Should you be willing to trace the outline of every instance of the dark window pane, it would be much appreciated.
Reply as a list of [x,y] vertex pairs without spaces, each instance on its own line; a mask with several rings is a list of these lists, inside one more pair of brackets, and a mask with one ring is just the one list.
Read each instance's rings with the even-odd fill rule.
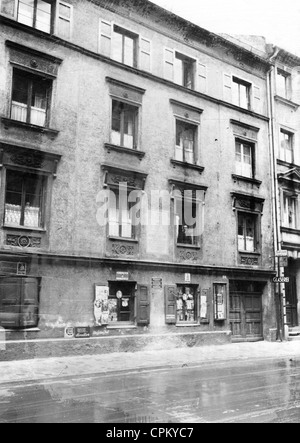
[[14,75],[13,84],[13,88],[12,99],[13,101],[27,105],[28,103],[28,95],[29,83],[29,79],[21,75],[22,74],[15,73]]

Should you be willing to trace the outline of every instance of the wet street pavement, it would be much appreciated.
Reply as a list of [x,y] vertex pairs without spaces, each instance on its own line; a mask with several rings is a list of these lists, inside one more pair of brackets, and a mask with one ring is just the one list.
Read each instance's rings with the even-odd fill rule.
[[227,423],[300,423],[300,358],[284,358],[264,361],[246,362],[220,362],[197,365],[192,367],[166,368],[122,372],[110,374],[98,374],[86,376],[62,377],[46,381],[36,381],[5,383],[0,384],[0,423],[68,423],[72,422],[97,423]]

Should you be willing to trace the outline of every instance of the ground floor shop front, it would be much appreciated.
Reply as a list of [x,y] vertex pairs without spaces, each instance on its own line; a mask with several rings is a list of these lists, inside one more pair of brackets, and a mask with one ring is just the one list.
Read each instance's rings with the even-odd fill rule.
[[276,335],[276,313],[272,280],[273,274],[264,270],[216,268],[151,263],[86,260],[51,259],[39,257],[29,263],[22,275],[2,275],[0,279],[0,327],[4,328],[7,340],[71,340],[90,340],[90,344],[97,339],[101,340],[103,352],[116,352],[163,348],[226,343],[233,341],[244,341],[273,340]]

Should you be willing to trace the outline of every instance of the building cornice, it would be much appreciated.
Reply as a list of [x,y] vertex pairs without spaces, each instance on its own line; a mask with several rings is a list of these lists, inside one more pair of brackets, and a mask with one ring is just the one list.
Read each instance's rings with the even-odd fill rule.
[[31,254],[11,252],[10,251],[0,250],[0,259],[10,259],[23,260],[31,258],[31,262],[37,265],[41,265],[48,262],[53,262],[57,264],[65,262],[75,262],[84,265],[94,265],[98,267],[100,265],[131,268],[135,269],[139,268],[153,269],[157,270],[164,269],[172,270],[183,273],[188,272],[199,272],[211,274],[212,273],[230,273],[231,277],[233,273],[241,275],[244,274],[250,277],[265,277],[269,279],[276,274],[276,270],[263,268],[259,269],[246,268],[226,266],[215,266],[186,263],[163,262],[142,260],[136,260],[109,258],[103,258],[74,255],[65,255],[46,253],[38,253],[36,252]]

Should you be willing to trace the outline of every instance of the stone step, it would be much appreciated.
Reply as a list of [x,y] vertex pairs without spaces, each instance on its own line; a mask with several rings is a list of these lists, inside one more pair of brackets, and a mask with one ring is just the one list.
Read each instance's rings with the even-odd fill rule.
[[296,335],[298,336],[289,336],[288,342],[289,341],[300,341],[300,335]]

